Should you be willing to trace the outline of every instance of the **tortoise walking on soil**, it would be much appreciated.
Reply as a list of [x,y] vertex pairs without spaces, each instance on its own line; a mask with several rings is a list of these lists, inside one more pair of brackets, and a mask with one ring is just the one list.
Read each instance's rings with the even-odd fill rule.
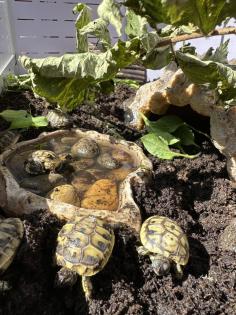
[[56,263],[62,267],[58,274],[58,279],[56,280],[60,283],[74,284],[76,282],[78,274],[82,276],[82,286],[87,300],[90,299],[92,292],[92,284],[90,280],[90,277],[101,271],[108,261],[113,249],[115,238],[113,230],[109,227],[107,223],[100,219],[93,216],[79,216],[70,221],[63,226],[58,235],[56,253]]
[[172,220],[166,217],[160,216],[152,216],[146,220],[143,224],[141,228],[140,235],[141,241],[143,245],[138,248],[138,253],[141,255],[149,255],[152,262],[152,266],[156,274],[161,276],[168,273],[173,262],[175,263],[177,278],[181,278],[183,274],[182,270],[181,265],[186,265],[188,261],[189,257],[189,246],[188,241],[186,236],[180,227]]
[[[0,274],[3,274],[5,272],[12,262],[19,246],[24,234],[24,229],[22,221],[18,218],[10,218],[4,219],[0,218]],[[4,281],[0,281],[0,286],[4,291],[4,288],[8,288],[8,284]]]

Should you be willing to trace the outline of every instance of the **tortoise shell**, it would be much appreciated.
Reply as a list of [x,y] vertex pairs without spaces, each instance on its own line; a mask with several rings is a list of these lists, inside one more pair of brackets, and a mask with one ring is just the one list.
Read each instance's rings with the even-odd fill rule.
[[144,247],[152,253],[155,253],[171,259],[178,264],[182,265],[186,265],[188,261],[189,257],[189,246],[187,238],[182,229],[172,220],[166,217],[162,216],[152,216],[146,220],[143,224],[141,229],[140,234],[141,241]]
[[112,252],[114,244],[115,238],[113,230],[102,220],[93,216],[79,216],[70,221],[63,226],[58,235],[56,253],[56,261],[58,265],[65,267],[77,273],[82,276],[92,276],[101,270],[106,264]]
[[23,237],[24,229],[22,221],[18,218],[8,218],[6,219],[0,219],[0,274],[4,273],[11,263],[12,262],[18,248]]
[[31,153],[28,158],[25,162],[25,169],[27,173],[35,175],[40,174],[46,173],[51,171],[55,171],[55,169],[59,168],[61,164],[61,160],[60,159],[53,151],[47,150],[36,150]]

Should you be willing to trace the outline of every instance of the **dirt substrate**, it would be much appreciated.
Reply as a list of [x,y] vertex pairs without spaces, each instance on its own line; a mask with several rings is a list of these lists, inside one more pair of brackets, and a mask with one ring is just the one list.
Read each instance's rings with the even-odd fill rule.
[[[235,205],[236,197],[227,176],[224,157],[205,139],[198,139],[201,149],[201,155],[194,160],[176,159],[172,161],[164,161],[150,156],[154,165],[153,180],[147,187],[134,186],[134,194],[142,213],[143,219],[155,214],[164,215],[176,220],[188,235],[190,246],[190,260],[184,271],[184,278],[180,281],[176,280],[172,274],[162,278],[157,277],[153,271],[148,257],[138,257],[136,247],[141,243],[133,232],[124,227],[116,230],[116,243],[112,256],[104,270],[92,278],[94,289],[93,300],[87,305],[82,292],[80,280],[73,288],[58,288],[53,285],[58,268],[53,263],[57,234],[63,223],[51,215],[43,211],[24,217],[25,235],[13,264],[1,278],[9,281],[12,289],[0,295],[0,314],[8,315],[69,314],[83,315],[90,314],[125,315],[158,314],[162,315],[187,314],[236,314],[236,253],[221,251],[218,247],[218,238],[235,213]],[[133,93],[128,88],[120,87],[111,97],[101,97],[95,106],[83,106],[72,114],[73,124],[79,127],[93,129],[118,136],[117,132],[126,139],[135,141],[139,144],[140,134],[130,129],[125,125],[123,112],[119,103]],[[43,102],[34,99],[29,91],[22,94],[15,93],[7,94],[0,99],[1,110],[7,107],[28,109],[34,114],[46,113],[47,109],[42,108]],[[21,140],[32,138],[39,134],[40,130],[28,130],[23,133]],[[206,130],[209,122],[205,121]]]

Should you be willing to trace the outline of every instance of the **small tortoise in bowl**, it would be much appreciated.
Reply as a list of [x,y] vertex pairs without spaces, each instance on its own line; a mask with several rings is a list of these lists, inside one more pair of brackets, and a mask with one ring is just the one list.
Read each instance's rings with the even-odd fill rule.
[[82,286],[87,300],[91,299],[92,289],[92,285],[90,277],[101,271],[108,261],[113,249],[115,238],[112,228],[104,221],[94,216],[78,216],[64,225],[58,234],[56,252],[56,264],[62,267],[58,273],[57,278],[57,284],[62,284],[73,285],[77,280],[78,275],[82,276]]
[[183,272],[181,267],[187,264],[189,257],[189,246],[187,238],[181,228],[177,225],[175,221],[163,216],[152,216],[147,219],[143,224],[141,228],[140,235],[141,242],[143,246],[138,247],[138,253],[141,255],[149,255],[155,273],[160,276],[165,275],[170,271],[171,264],[174,263],[177,278],[182,278]]

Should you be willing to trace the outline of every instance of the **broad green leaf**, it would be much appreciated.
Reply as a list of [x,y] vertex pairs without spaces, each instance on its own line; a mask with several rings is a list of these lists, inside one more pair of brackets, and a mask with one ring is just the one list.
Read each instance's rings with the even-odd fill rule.
[[126,14],[127,21],[125,29],[126,36],[127,34],[129,38],[132,38],[137,36],[141,36],[147,33],[147,22],[146,18],[144,18],[138,15],[136,15],[132,9],[127,9]]
[[187,25],[190,23],[199,28],[203,34],[208,34],[227,17],[236,17],[236,0],[230,0],[227,1],[223,0],[151,0],[128,0],[124,2],[126,6],[133,9],[135,13],[146,17],[151,25],[153,26],[159,23],[171,24],[177,26]]
[[78,3],[73,9],[73,13],[76,14],[78,14],[78,16],[75,23],[76,31],[76,37],[77,43],[76,41],[77,51],[82,53],[88,51],[88,41],[87,34],[81,34],[81,29],[85,26],[92,20],[91,11],[91,10],[86,4],[82,3]]
[[57,102],[61,108],[65,110],[71,110],[83,102],[89,96],[90,99],[95,97],[95,93],[99,90],[99,83],[113,79],[120,68],[123,68],[133,63],[139,58],[140,43],[139,39],[135,38],[127,42],[118,41],[114,47],[103,53],[97,54],[91,52],[76,54],[66,54],[60,57],[50,57],[39,59],[34,59],[24,56],[20,57],[20,61],[24,67],[28,70],[31,76],[33,91],[38,95],[45,98],[50,102]]
[[[151,121],[141,113],[141,115],[147,128],[150,133],[155,133],[157,137],[159,137],[164,143],[168,145],[172,145],[179,142],[179,139],[174,136],[169,132],[168,133],[167,128],[162,128],[162,126],[160,125],[158,125],[158,123],[162,118],[156,121],[155,122]],[[166,117],[168,117],[167,115]]]
[[109,35],[108,27],[108,23],[104,20],[100,18],[99,18],[89,23],[79,30],[81,35],[86,35],[88,34],[93,35],[98,38],[106,49],[109,48],[110,48],[111,44],[110,33]]
[[217,88],[220,94],[222,99],[227,100],[232,99],[236,97],[236,70],[230,69],[232,68],[219,62],[209,61],[205,61],[201,60],[195,56],[188,54],[183,54],[180,52],[176,52],[176,56],[179,64],[182,69],[188,78],[193,82],[198,84],[202,84],[209,83],[212,89]]
[[178,157],[195,158],[196,156],[197,155],[192,155],[184,154],[176,152],[170,150],[167,144],[160,139],[155,133],[150,133],[140,138],[144,146],[149,153],[153,155],[162,159],[172,160],[174,157]]
[[[164,116],[154,122],[147,119],[143,114],[142,117],[146,125],[148,124],[153,131],[157,130],[161,130],[167,132],[172,133],[185,123],[177,116],[171,115]],[[145,120],[144,118],[145,117]]]
[[108,22],[114,26],[119,37],[120,35],[121,37],[122,22],[122,18],[119,6],[114,0],[103,0],[99,6],[97,11],[100,18],[101,18]]
[[179,127],[174,133],[174,134],[180,141],[183,146],[188,146],[192,145],[198,147],[194,140],[194,134],[190,127],[186,124],[185,123]]
[[155,48],[158,43],[159,43],[161,39],[157,33],[153,31],[145,34],[140,38],[141,42],[141,47],[144,51],[145,52],[143,58],[142,56],[142,61],[143,65],[147,68],[157,70],[155,69],[160,69],[168,64],[170,61],[171,56],[170,51],[170,46],[166,46],[157,48]]
[[0,116],[6,120],[6,121],[11,122],[10,129],[26,128],[33,127],[43,127],[48,125],[48,122],[46,117],[42,116],[34,117],[29,114],[24,110],[5,110],[2,112],[0,112]]

